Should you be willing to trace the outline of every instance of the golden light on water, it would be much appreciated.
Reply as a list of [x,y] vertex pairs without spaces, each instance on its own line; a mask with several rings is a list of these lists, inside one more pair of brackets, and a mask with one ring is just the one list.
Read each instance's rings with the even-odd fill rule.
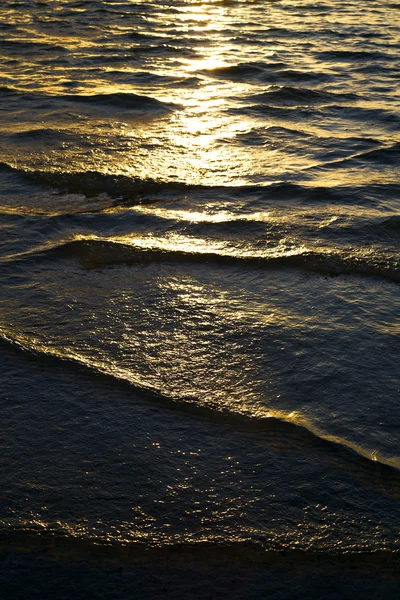
[[[67,150],[71,170],[93,170],[114,174],[124,174],[146,180],[176,181],[205,186],[239,186],[245,184],[267,185],[271,181],[290,177],[303,171],[306,186],[308,178],[322,186],[333,182],[342,186],[350,179],[362,184],[367,174],[362,169],[337,167],[324,171],[320,169],[321,162],[303,141],[277,137],[273,130],[293,130],[301,135],[318,136],[329,153],[329,141],[334,127],[341,126],[343,138],[355,135],[350,122],[345,129],[339,118],[330,123],[314,117],[299,118],[302,106],[291,105],[281,114],[273,109],[285,108],[266,97],[275,90],[274,70],[266,77],[270,66],[281,61],[280,52],[285,46],[277,38],[263,46],[252,44],[253,38],[267,35],[269,27],[296,28],[302,21],[298,14],[291,15],[288,23],[282,23],[282,11],[269,3],[264,22],[257,23],[253,6],[242,3],[233,6],[219,2],[189,2],[176,8],[172,16],[165,5],[157,9],[157,21],[163,25],[149,44],[151,61],[147,61],[141,40],[129,42],[132,29],[122,22],[114,23],[116,36],[126,39],[126,59],[115,66],[106,62],[90,80],[91,86],[76,81],[72,93],[64,87],[68,81],[68,72],[61,68],[48,69],[41,67],[42,90],[51,95],[57,91],[71,95],[134,94],[172,105],[171,111],[133,110],[126,108],[117,113],[99,103],[91,103],[88,112],[84,103],[74,108],[76,119],[68,126],[79,134],[83,122],[90,118],[93,134],[98,136],[99,143],[89,152],[75,147]],[[40,42],[50,45],[58,43],[74,54],[83,52],[89,64],[97,52],[96,41],[69,35],[54,36],[54,31],[41,33]],[[322,68],[312,56],[304,55],[302,65],[304,73]],[[365,108],[384,109],[385,103],[381,100],[362,99]],[[374,178],[377,183],[390,183],[394,176],[377,170]],[[148,36],[152,25],[145,20],[136,32]],[[129,58],[129,52],[145,61],[140,68]],[[262,94],[261,108],[252,109],[258,94]],[[176,46],[170,46],[169,28],[173,28]],[[109,149],[109,141],[118,138],[121,142]],[[157,78],[147,82],[146,69]],[[290,81],[281,83],[282,87],[297,85]],[[111,37],[108,42],[110,49],[116,50]],[[338,66],[331,61],[329,68],[334,70]],[[271,102],[273,110],[264,112]],[[180,52],[181,40],[187,40]],[[258,79],[257,68],[263,75]]]
[[[233,221],[239,218],[235,213],[224,210],[220,210],[217,212],[205,212],[163,208],[139,206],[136,210],[141,213],[156,215],[162,218],[195,223],[200,223],[204,222],[213,223],[219,223]],[[268,212],[256,212],[258,213],[244,214],[239,215],[241,220],[256,221],[261,221],[266,222],[271,220],[270,213]]]
[[[190,37],[195,41],[193,57],[183,55],[177,60],[155,60],[154,69],[162,76],[177,77],[182,80],[183,85],[148,88],[144,85],[137,86],[102,86],[102,93],[126,93],[145,94],[175,105],[176,109],[169,115],[148,120],[143,127],[139,120],[124,123],[121,132],[126,138],[134,140],[133,156],[128,153],[118,155],[112,165],[105,167],[108,171],[125,173],[145,179],[151,178],[156,170],[158,179],[181,181],[191,184],[216,185],[242,185],[254,168],[255,158],[250,151],[244,153],[235,142],[236,135],[250,131],[253,124],[252,118],[243,117],[239,119],[228,114],[227,110],[234,95],[243,95],[252,89],[251,85],[213,77],[213,70],[231,66],[237,60],[236,51],[224,30],[229,19],[229,10],[220,4],[204,6],[200,3],[191,3],[179,8],[174,18],[174,26],[179,33]],[[196,78],[197,82],[187,87],[184,83],[186,78]],[[166,24],[170,17],[165,16]],[[122,126],[116,122],[117,129]],[[100,162],[106,158],[101,156]]]

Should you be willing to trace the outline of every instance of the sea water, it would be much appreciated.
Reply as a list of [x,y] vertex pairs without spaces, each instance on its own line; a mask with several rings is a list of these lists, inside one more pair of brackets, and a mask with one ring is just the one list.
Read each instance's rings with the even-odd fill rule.
[[197,553],[194,562],[206,562],[215,551],[241,562],[296,550],[303,556],[395,556],[400,549],[399,528],[400,465],[399,302],[400,183],[399,4],[392,2],[208,1],[5,0],[0,7],[0,279],[1,544],[16,549],[48,548],[57,541],[71,555],[79,548],[107,548],[110,555],[136,549],[150,557],[156,552]]

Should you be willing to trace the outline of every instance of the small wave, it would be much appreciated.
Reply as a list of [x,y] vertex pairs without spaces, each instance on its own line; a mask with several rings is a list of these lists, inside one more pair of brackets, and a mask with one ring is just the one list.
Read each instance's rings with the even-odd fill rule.
[[[290,146],[290,151],[297,154],[302,153],[306,150],[311,153],[315,153],[316,157],[333,162],[332,157],[342,158],[344,152],[348,155],[353,149],[353,153],[372,149],[380,146],[380,142],[370,137],[344,137],[340,139],[328,135],[323,137],[314,135],[301,129],[301,123],[298,129],[277,125],[254,127],[247,131],[240,132],[233,137],[222,140],[231,144],[235,143],[248,146],[270,146],[273,144],[274,149],[282,148],[285,152]],[[302,169],[304,171],[310,169],[310,167]]]
[[394,230],[395,231],[400,233],[400,215],[398,215],[390,217],[383,222],[384,226]]
[[377,149],[371,150],[360,155],[364,161],[378,163],[382,165],[395,167],[399,165],[400,153],[400,142],[395,143],[395,144]]
[[335,50],[326,51],[317,53],[317,57],[320,59],[330,61],[340,61],[353,63],[355,61],[393,61],[397,60],[397,57],[383,52],[377,51]]
[[400,192],[400,184],[377,184],[354,186],[311,186],[296,184],[289,182],[278,182],[264,187],[254,187],[254,194],[258,192],[261,196],[264,202],[273,201],[296,202],[304,204],[330,204],[373,205],[392,197],[398,196]]
[[104,108],[118,110],[134,111],[139,113],[152,111],[152,113],[161,114],[172,112],[179,107],[175,104],[163,102],[150,96],[140,95],[132,93],[119,92],[107,94],[94,94],[90,95],[76,94],[49,95],[38,93],[26,92],[7,86],[0,87],[0,94],[4,96],[13,96],[18,97],[21,101],[38,102],[42,103],[50,100],[53,102],[66,102],[87,105],[94,108]]
[[395,238],[400,237],[400,215],[395,215],[383,220],[378,223],[373,225],[373,229],[375,230],[377,229],[382,231],[390,236]]
[[[400,124],[400,116],[396,113],[385,109],[377,108],[369,108],[360,106],[342,105],[332,104],[321,101],[315,102],[308,102],[306,98],[303,105],[299,99],[290,101],[289,99],[280,101],[278,95],[275,101],[281,105],[266,104],[268,100],[273,100],[274,96],[268,99],[268,93],[263,93],[260,102],[225,109],[228,114],[239,115],[258,115],[285,120],[289,119],[295,121],[299,121],[311,119],[314,121],[320,120],[323,125],[324,120],[331,118],[336,118],[342,122],[346,120],[359,122],[360,126],[366,122],[373,124],[374,126],[378,123],[388,129],[397,132]],[[245,103],[252,98],[244,98]]]
[[46,188],[50,188],[72,194],[80,193],[89,198],[105,194],[112,198],[117,198],[120,202],[127,201],[141,203],[152,202],[151,197],[167,190],[183,191],[191,188],[183,183],[173,183],[167,184],[153,180],[145,180],[138,178],[121,175],[111,175],[95,171],[77,172],[73,173],[52,171],[26,170],[22,168],[15,168],[6,163],[0,163],[0,171],[13,173],[33,183],[42,185]]
[[145,55],[147,54],[154,55],[161,55],[164,59],[169,56],[176,56],[190,58],[195,58],[199,55],[194,48],[187,47],[183,47],[179,45],[163,43],[160,44],[134,45],[128,50],[133,54]]
[[[270,143],[271,139],[286,140],[294,141],[297,138],[312,138],[311,134],[299,130],[281,126],[274,125],[267,127],[261,127],[253,128],[248,131],[238,133],[233,139],[233,141],[250,146],[258,146]],[[222,140],[226,142],[232,143],[232,138]]]
[[375,148],[362,152],[357,153],[345,158],[342,158],[325,163],[322,166],[312,167],[308,170],[328,169],[331,168],[335,169],[339,168],[356,167],[363,163],[368,163],[369,167],[388,168],[395,167],[399,164],[400,154],[400,144],[399,142],[389,146],[383,146],[379,148]]
[[148,96],[146,96],[130,93],[119,92],[119,93],[104,94],[84,95],[79,94],[73,95],[64,95],[54,97],[70,102],[74,102],[86,104],[93,106],[109,106],[115,108],[120,108],[130,110],[146,110],[150,108],[153,110],[164,112],[169,112],[177,108],[176,105],[169,104]]
[[0,161],[0,172],[9,173],[43,187],[72,194],[83,194],[89,198],[105,194],[114,199],[116,205],[129,205],[151,203],[167,198],[171,195],[193,193],[217,195],[228,198],[255,198],[260,205],[278,201],[307,203],[371,205],[388,198],[398,196],[400,189],[398,184],[375,184],[360,186],[311,187],[284,181],[266,185],[228,186],[210,186],[144,179],[122,175],[115,175],[94,171],[73,172],[34,170],[15,167]]
[[334,101],[340,101],[357,100],[356,94],[341,94],[329,92],[323,92],[306,88],[301,88],[289,86],[271,86],[271,88],[265,92],[248,97],[246,100],[255,101],[259,103],[264,102],[281,105],[313,104],[328,104]]
[[333,80],[333,76],[326,73],[315,71],[302,71],[295,69],[284,69],[277,72],[277,79],[292,81],[310,81],[325,82]]
[[273,269],[299,269],[309,272],[332,276],[347,275],[380,277],[400,284],[400,262],[378,253],[361,254],[296,248],[288,252],[272,251],[268,254],[264,252],[241,253],[237,250],[207,251],[207,244],[204,251],[172,250],[168,247],[135,243],[134,238],[129,244],[123,239],[106,240],[99,238],[85,238],[65,242],[44,252],[68,258],[77,258],[84,269],[97,269],[119,264],[142,264],[158,262],[188,263],[224,265],[245,265],[256,268]]
[[199,85],[200,81],[198,78],[190,76],[184,76],[162,75],[149,71],[134,71],[136,72],[122,70],[111,69],[105,72],[100,70],[101,77],[104,79],[110,79],[113,83],[120,82],[128,84],[132,84],[134,82],[135,84],[150,85],[155,87],[168,85],[169,88],[174,87],[194,87]]
[[68,142],[77,142],[77,135],[59,129],[45,128],[34,128],[32,129],[27,129],[22,131],[18,131],[9,135],[8,138],[14,142],[12,143],[18,143],[20,142],[25,143],[28,141],[33,141],[36,143],[41,143],[50,141],[59,143]]
[[381,76],[384,75],[387,79],[398,78],[398,70],[395,64],[391,66],[383,66],[382,63],[359,63],[353,70],[359,73],[370,74]]
[[265,63],[255,62],[253,63],[240,63],[235,65],[218,67],[211,69],[207,69],[203,71],[204,73],[218,78],[237,79],[242,79],[246,80],[250,78],[262,79],[266,76],[268,72],[277,70],[286,66],[285,63],[277,62]]
[[16,50],[18,52],[25,51],[29,53],[33,51],[48,52],[68,52],[67,48],[64,47],[58,44],[54,44],[42,42],[29,41],[17,40],[1,40],[1,46],[3,51],[8,49],[12,50]]
[[[113,34],[113,39],[123,40],[127,39],[129,40],[133,40],[137,41],[138,40],[142,41],[146,40],[146,41],[150,40],[153,41],[160,38],[156,34],[146,33],[142,31],[131,31],[127,32],[121,33],[117,35]],[[108,37],[98,39],[98,43],[107,43],[110,41]]]
[[226,109],[229,114],[237,115],[269,117],[275,119],[301,121],[304,119],[315,118],[317,111],[317,109],[306,106],[287,105],[285,106],[275,106],[266,104],[264,98],[264,102],[255,104],[249,104],[239,107],[234,107]]
[[20,94],[20,93],[16,88],[9,86],[0,86],[0,96],[16,95]]
[[395,112],[389,110],[378,108],[371,108],[359,106],[348,106],[344,107],[339,105],[332,105],[325,108],[329,111],[329,112],[343,119],[344,118],[351,120],[359,121],[361,123],[366,120],[375,123],[378,121],[382,124],[389,125],[389,126],[393,125],[397,132],[400,122],[400,116]]

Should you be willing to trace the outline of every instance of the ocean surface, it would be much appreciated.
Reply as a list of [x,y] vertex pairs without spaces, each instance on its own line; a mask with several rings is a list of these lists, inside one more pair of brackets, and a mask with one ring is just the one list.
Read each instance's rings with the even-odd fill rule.
[[[191,561],[191,573],[212,563],[221,598],[229,597],[218,561],[234,564],[244,588],[228,591],[231,598],[287,598],[294,580],[280,575],[267,595],[264,579],[244,579],[241,566],[279,559],[278,572],[293,555],[303,561],[347,561],[355,570],[382,571],[383,558],[394,565],[400,552],[400,346],[399,342],[400,222],[400,4],[393,1],[299,1],[82,0],[2,1],[0,5],[0,477],[0,547],[18,553],[53,552],[60,556],[140,562],[144,569],[161,560]],[[358,576],[366,598],[397,597],[398,586],[367,592],[377,579]],[[6,577],[8,598],[21,597],[17,577],[7,578],[8,567],[0,561],[0,579]],[[173,598],[211,598],[195,577],[196,590],[182,586]],[[330,586],[314,597],[345,598]],[[170,597],[160,588],[147,597]]]

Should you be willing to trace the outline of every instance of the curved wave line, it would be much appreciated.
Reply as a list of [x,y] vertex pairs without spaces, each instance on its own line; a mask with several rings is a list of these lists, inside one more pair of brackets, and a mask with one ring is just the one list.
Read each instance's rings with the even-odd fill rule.
[[342,275],[349,275],[367,277],[378,277],[396,283],[400,283],[400,262],[383,255],[343,255],[333,251],[325,251],[298,247],[289,252],[278,252],[274,254],[236,253],[234,249],[208,250],[206,244],[204,252],[197,249],[180,249],[136,243],[134,239],[126,243],[125,238],[109,240],[93,236],[84,236],[65,241],[53,241],[26,251],[7,256],[2,259],[2,263],[44,258],[49,255],[78,259],[85,270],[104,268],[120,264],[146,264],[162,262],[226,265],[243,265],[260,269],[298,269],[313,273],[334,277]]
[[252,184],[241,186],[210,186],[198,184],[191,184],[180,181],[175,182],[152,179],[142,179],[133,175],[114,174],[90,170],[73,172],[63,171],[49,171],[25,168],[21,166],[14,166],[5,162],[0,162],[0,172],[11,173],[33,183],[44,187],[69,193],[81,193],[89,198],[106,194],[118,204],[144,204],[153,203],[167,197],[169,193],[185,194],[191,192],[228,194],[234,193],[236,197],[245,197],[251,199],[254,195],[259,199],[261,194],[263,201],[288,201],[292,200],[308,202],[337,203],[365,203],[365,195],[370,189],[374,195],[380,196],[381,190],[386,193],[391,190],[393,194],[399,194],[400,187],[397,183],[375,184],[368,186],[339,186],[333,187],[321,186],[313,187],[296,183],[289,180],[280,180],[263,184]]
[[76,239],[50,249],[50,250],[65,256],[78,257],[85,269],[101,268],[121,263],[128,264],[160,262],[187,262],[205,264],[244,264],[252,267],[272,269],[277,268],[291,268],[304,270],[332,276],[345,275],[370,276],[385,278],[395,283],[400,283],[400,264],[395,260],[392,265],[386,256],[343,255],[333,252],[326,252],[304,248],[295,248],[292,252],[271,254],[235,254],[234,250],[208,251],[206,244],[203,251],[165,248],[138,244],[133,240],[128,243],[123,239],[105,240],[94,236],[89,238]]
[[189,414],[222,422],[245,430],[256,431],[261,434],[269,431],[281,432],[286,435],[290,432],[300,439],[308,443],[351,450],[362,459],[367,459],[369,465],[375,464],[381,468],[389,468],[400,472],[400,459],[383,456],[374,449],[364,448],[354,442],[325,432],[304,416],[293,412],[289,413],[265,407],[260,409],[256,414],[251,409],[237,412],[218,409],[218,406],[199,405],[193,397],[174,397],[156,389],[128,370],[87,358],[68,348],[62,350],[50,348],[40,341],[20,333],[10,332],[0,325],[0,342],[6,343],[24,352],[35,355],[79,365],[90,372],[96,373],[128,386],[149,400],[161,403],[169,408],[184,409]]

